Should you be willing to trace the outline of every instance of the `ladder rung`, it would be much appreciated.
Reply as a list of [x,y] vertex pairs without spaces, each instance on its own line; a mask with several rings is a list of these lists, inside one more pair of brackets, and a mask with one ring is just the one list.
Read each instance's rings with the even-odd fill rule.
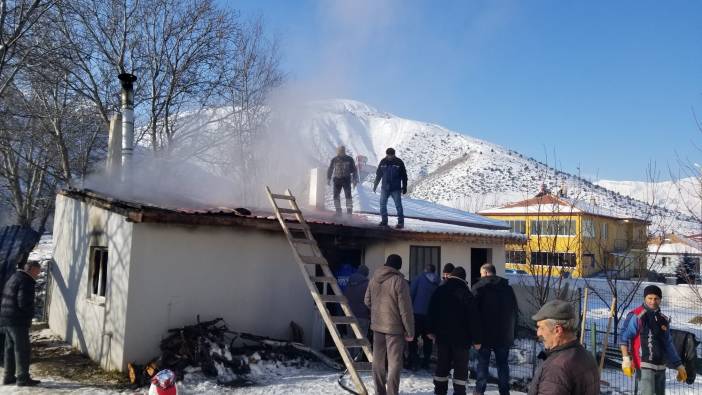
[[368,362],[354,362],[353,364],[356,371],[372,371],[372,364]]
[[295,197],[290,195],[278,194],[271,194],[271,197],[275,199],[280,199],[294,201],[295,199]]
[[342,316],[332,316],[331,318],[333,323],[338,324],[353,324],[357,323],[357,321],[354,317]]
[[329,303],[347,303],[347,299],[345,296],[341,295],[321,295],[320,293],[319,298],[322,302]]
[[286,222],[285,224],[288,229],[297,230],[308,230],[309,228],[309,226],[305,224],[300,223],[296,223],[290,222],[291,223]]
[[342,342],[346,348],[355,348],[366,347],[366,346],[370,347],[370,344],[368,340],[364,338],[362,339],[356,339],[344,338],[346,339],[342,339]]
[[301,255],[300,257],[303,262],[307,264],[316,264],[323,265],[327,264],[327,263],[326,259],[322,257],[305,255]]
[[301,214],[301,211],[299,210],[287,208],[278,208],[278,211],[282,214]]
[[333,283],[337,281],[336,278],[332,277],[320,276],[309,277],[313,281],[311,282],[322,283]]
[[291,241],[298,244],[315,245],[317,245],[317,242],[314,240],[312,240],[304,238],[290,238]]

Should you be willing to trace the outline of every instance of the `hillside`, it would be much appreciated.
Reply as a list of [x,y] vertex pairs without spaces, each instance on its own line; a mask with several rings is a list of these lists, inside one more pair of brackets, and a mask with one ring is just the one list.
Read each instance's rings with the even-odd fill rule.
[[373,165],[382,158],[387,147],[393,146],[407,165],[411,196],[471,211],[475,211],[530,197],[538,191],[542,182],[552,189],[564,187],[570,197],[592,202],[623,215],[640,217],[651,220],[655,229],[674,227],[680,231],[694,231],[698,226],[690,216],[665,207],[653,206],[619,192],[613,191],[571,174],[560,171],[508,148],[452,131],[438,125],[400,118],[353,100],[330,100],[308,103],[306,109],[308,114],[298,126],[304,140],[314,142],[310,155],[318,166],[326,166],[338,144],[344,144],[352,155],[365,155]]

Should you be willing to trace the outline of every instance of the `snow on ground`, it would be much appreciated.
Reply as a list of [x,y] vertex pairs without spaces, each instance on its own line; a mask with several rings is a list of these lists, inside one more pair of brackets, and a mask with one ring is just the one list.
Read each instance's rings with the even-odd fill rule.
[[[208,394],[221,395],[230,394],[253,395],[283,394],[292,395],[309,395],[348,394],[337,383],[339,373],[327,369],[267,368],[263,369],[270,375],[265,384],[241,388],[223,387],[197,373],[186,375],[185,381],[178,383],[178,395]],[[97,387],[84,386],[54,378],[48,379],[43,379],[41,387],[29,388],[22,388],[14,386],[0,386],[0,394],[18,394],[39,395],[58,394],[97,395],[130,394],[146,394],[148,389],[121,391],[113,391]],[[400,390],[400,394],[409,394],[426,395],[433,394],[432,375],[428,372],[411,373],[404,370],[402,377]],[[372,380],[369,372],[362,375],[365,382],[372,387]],[[494,385],[490,385],[486,394],[497,395],[498,391]],[[510,393],[518,395],[523,393],[513,391]],[[472,388],[475,384],[472,379],[470,383]]]

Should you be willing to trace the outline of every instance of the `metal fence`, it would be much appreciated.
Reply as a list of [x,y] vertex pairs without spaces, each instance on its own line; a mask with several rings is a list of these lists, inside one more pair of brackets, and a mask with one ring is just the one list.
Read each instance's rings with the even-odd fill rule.
[[[587,311],[585,322],[584,345],[595,357],[599,364],[608,327],[608,318],[610,314],[611,294],[606,286],[595,284],[582,284],[572,291],[573,302],[577,305],[580,312]],[[621,320],[612,320],[611,328],[607,338],[607,347],[604,357],[604,368],[601,373],[601,390],[603,394],[635,394],[640,393],[635,379],[624,376],[621,370],[621,357],[618,338],[623,326],[626,313],[641,304],[643,298],[639,296],[646,284],[637,284],[636,295],[629,303],[618,303]],[[685,285],[673,286],[660,285],[664,290],[664,296],[661,307],[662,312],[671,318],[671,328],[693,333],[698,341],[702,340],[702,303],[689,292],[684,292]],[[533,327],[523,325],[518,332],[518,337],[510,353],[510,374],[517,388],[526,388],[532,377],[539,362],[538,355],[544,348],[538,340]],[[666,375],[666,393],[679,395],[702,394],[702,377],[698,377],[693,384],[681,383],[676,381],[677,370],[668,369]],[[697,346],[697,374],[702,375],[702,345]],[[584,300],[584,288],[589,288],[587,301]],[[496,370],[491,368],[491,375],[496,376]],[[528,314],[532,312],[522,312],[522,315]]]

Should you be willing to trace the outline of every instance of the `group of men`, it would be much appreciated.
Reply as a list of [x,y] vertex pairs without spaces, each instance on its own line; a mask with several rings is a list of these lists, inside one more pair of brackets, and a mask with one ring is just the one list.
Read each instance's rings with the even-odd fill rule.
[[[402,261],[400,255],[389,255],[384,266],[376,270],[371,279],[367,280],[368,270],[364,265],[363,281],[355,280],[353,293],[346,293],[355,311],[360,311],[366,326],[369,318],[373,339],[373,378],[376,394],[398,394],[405,349],[409,342],[409,368],[428,368],[434,345],[437,349],[437,361],[434,373],[434,394],[447,394],[451,381],[454,395],[466,394],[469,370],[468,363],[471,348],[476,350],[478,360],[476,385],[473,394],[482,394],[486,391],[491,357],[494,353],[497,370],[499,395],[510,394],[508,354],[515,337],[518,312],[517,301],[513,290],[506,279],[497,276],[494,264],[486,263],[480,269],[480,278],[472,287],[466,281],[466,269],[447,263],[439,280],[435,265],[427,265],[423,273],[409,284],[401,273]],[[537,335],[544,345],[544,351],[539,354],[540,363],[530,383],[528,395],[594,395],[600,393],[600,369],[592,354],[583,347],[577,335],[579,319],[571,302],[556,299],[544,304],[532,318],[536,323]],[[669,329],[669,319],[660,313],[661,289],[653,285],[644,289],[644,304],[629,312],[620,337],[624,373],[630,377],[636,372],[641,395],[664,395],[666,361],[678,369],[678,381],[686,381],[687,374],[673,346]],[[363,303],[352,304],[361,294],[365,294]],[[421,357],[418,342],[420,336],[423,341]]]
[[[365,304],[370,311],[370,328],[373,332],[373,378],[377,394],[397,394],[399,390],[400,373],[403,366],[405,346],[409,342],[409,363],[412,368],[422,367],[428,370],[434,342],[437,348],[438,359],[434,374],[435,394],[447,394],[451,380],[454,394],[466,394],[467,389],[469,352],[471,347],[477,350],[479,357],[478,378],[475,393],[482,394],[486,391],[490,357],[493,352],[498,365],[499,387],[500,394],[509,394],[509,382],[508,351],[513,341],[518,309],[514,292],[505,279],[497,276],[494,265],[487,263],[481,267],[481,279],[471,288],[466,279],[466,272],[463,267],[446,264],[440,281],[434,265],[427,265],[423,273],[409,284],[401,272],[402,260],[399,255],[391,254],[387,259],[385,265],[377,270],[369,282],[365,294]],[[418,337],[423,339],[422,358],[420,363],[418,352]]]
[[[373,191],[377,193],[377,186],[381,184],[380,201],[380,207],[381,221],[378,226],[388,226],[387,201],[392,197],[397,213],[397,221],[396,228],[401,230],[404,226],[404,215],[401,195],[407,193],[407,172],[403,161],[395,155],[396,151],[392,148],[387,148],[385,156],[378,165],[374,182]],[[349,215],[353,213],[352,186],[354,189],[359,181],[359,172],[353,158],[347,154],[345,146],[338,146],[337,154],[331,161],[327,171],[327,184],[333,187],[333,197],[336,214],[339,217],[342,213],[340,194],[343,189],[345,197],[346,211]]]

